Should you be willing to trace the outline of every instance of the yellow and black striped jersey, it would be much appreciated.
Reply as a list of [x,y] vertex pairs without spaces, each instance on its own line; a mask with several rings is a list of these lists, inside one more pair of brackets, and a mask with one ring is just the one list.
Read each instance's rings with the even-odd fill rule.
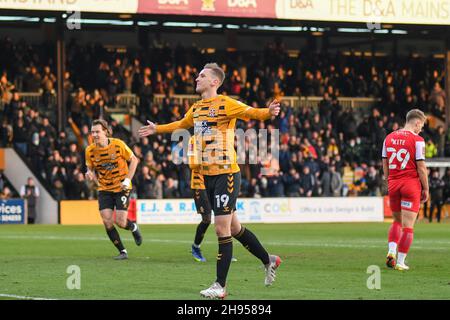
[[198,170],[192,170],[191,173],[191,189],[195,190],[199,189],[201,190],[205,190],[204,177],[202,174],[200,174]]
[[188,111],[183,119],[166,125],[156,125],[156,133],[168,133],[181,128],[186,129],[194,127],[194,135],[197,145],[200,150],[199,161],[199,173],[205,175],[215,175],[240,172],[234,147],[235,127],[237,118],[248,121],[249,119],[268,120],[271,116],[268,108],[256,109],[227,96],[219,95],[213,98],[201,100],[195,103]]
[[199,158],[201,154],[201,150],[197,147],[195,136],[191,136],[188,143],[187,158],[188,156],[188,163],[191,170],[196,170],[198,171],[200,163]]
[[88,146],[85,151],[87,167],[95,171],[99,183],[98,190],[101,191],[121,192],[121,183],[125,178],[128,173],[128,164],[133,154],[132,150],[120,139],[110,138],[107,147],[98,147],[95,143]]
[[199,173],[199,167],[200,167],[198,158],[201,153],[197,147],[195,141],[195,136],[193,136],[189,139],[187,155],[188,157],[189,166],[191,170],[191,189],[195,190],[199,189],[203,190],[206,189],[204,183],[204,179],[203,175]]

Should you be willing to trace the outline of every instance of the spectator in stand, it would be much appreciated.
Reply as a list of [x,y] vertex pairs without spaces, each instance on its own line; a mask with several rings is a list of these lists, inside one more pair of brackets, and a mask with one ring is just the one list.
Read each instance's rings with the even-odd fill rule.
[[148,137],[142,137],[139,145],[141,149],[141,152],[140,152],[142,155],[146,155],[152,148],[149,141]]
[[313,145],[311,145],[308,139],[309,138],[304,138],[301,146],[301,150],[304,158],[310,157],[314,159],[317,159],[318,157],[317,153]]
[[15,87],[7,78],[7,75],[4,71],[0,78],[0,102],[4,103],[5,104],[9,104],[13,96],[13,91]]
[[0,129],[0,139],[1,147],[10,147],[12,143],[13,139],[13,129],[6,119],[2,121],[2,126]]
[[0,199],[5,200],[7,200],[13,198],[13,194],[8,186],[4,186],[1,190],[0,195]]
[[172,178],[168,178],[166,181],[164,189],[164,198],[169,199],[175,199],[180,197],[180,192],[179,194],[176,184],[175,186],[175,182]]
[[141,167],[141,171],[139,175],[138,174],[137,188],[138,198],[141,199],[153,199],[155,198],[154,189],[155,188],[154,183],[154,179],[150,174],[150,170],[148,166],[145,165]]
[[26,184],[22,186],[20,191],[20,195],[22,198],[27,200],[27,209],[28,223],[30,224],[34,224],[38,214],[36,210],[37,206],[37,203],[40,196],[40,191],[39,187],[35,184],[33,177],[29,177]]
[[432,158],[436,156],[437,156],[438,152],[437,148],[432,139],[430,138],[429,138],[426,143],[425,154],[426,158]]
[[32,67],[27,68],[27,75],[25,76],[24,83],[24,88],[23,88],[25,92],[39,92],[41,89],[41,76],[38,72],[37,68],[34,66],[30,66]]
[[320,102],[318,108],[319,106],[319,114],[321,119],[324,119],[325,123],[329,123],[331,122],[332,108],[332,104],[331,99],[328,92],[325,92],[323,96],[323,98]]
[[74,88],[75,88],[71,78],[71,74],[69,71],[65,71],[64,74],[63,86],[64,94],[64,105],[67,107],[69,107],[68,101],[70,101],[70,95],[74,92]]
[[45,66],[43,72],[41,83],[41,87],[43,90],[43,104],[45,108],[49,108],[50,107],[49,102],[50,104],[50,96],[55,95],[56,91],[55,92],[56,77],[51,71],[49,66]]
[[[69,119],[73,121],[77,126],[81,126],[82,122],[82,117],[83,111],[86,107],[87,103],[86,102],[86,93],[82,88],[78,88],[78,90],[74,93],[75,97],[70,96],[68,97],[70,106],[69,109],[70,110],[69,115],[70,113]],[[68,123],[72,125],[70,121]]]
[[13,130],[14,144],[21,152],[23,156],[27,156],[28,154],[28,143],[29,139],[28,130],[25,125],[23,117],[19,118],[18,117],[17,123],[13,126]]
[[436,219],[438,223],[440,223],[441,217],[441,211],[444,204],[444,194],[445,184],[444,179],[440,178],[438,170],[433,170],[431,176],[429,180],[430,198],[430,202],[429,222],[431,223],[433,219],[434,208],[437,210],[436,215]]
[[385,136],[386,138],[387,132],[385,128],[384,129],[384,124],[383,120],[379,120],[375,129],[372,136],[372,143],[375,150],[373,150],[374,153],[378,151],[378,150],[382,150],[382,146]]
[[54,127],[50,124],[49,119],[48,117],[43,117],[41,126],[41,130],[43,130],[46,132],[46,136],[50,139],[54,140],[56,137],[56,131]]
[[327,156],[331,158],[335,157],[335,156],[339,155],[339,148],[336,142],[336,140],[335,138],[331,138],[327,148]]
[[[68,192],[65,194],[69,195],[66,197],[73,200],[85,200],[89,199],[90,191],[86,180],[83,173],[81,172],[77,169],[75,169],[73,175],[69,181],[67,185]],[[60,181],[62,180],[56,179]]]
[[299,172],[293,168],[289,170],[289,174],[285,174],[283,177],[283,181],[285,188],[287,197],[298,197],[300,196],[300,192],[301,180]]
[[155,183],[154,192],[156,200],[157,199],[162,199],[164,194],[163,195],[164,190],[164,186],[165,178],[163,174],[158,174]]
[[67,199],[65,193],[64,186],[63,182],[59,179],[58,178],[54,180],[52,184],[52,190],[51,192],[53,197],[58,201],[66,200]]
[[355,140],[355,138],[351,138],[347,144],[345,144],[343,157],[345,161],[352,163],[352,162],[356,162],[360,163],[362,161],[363,153],[363,145],[361,144],[361,140],[358,136]]
[[377,196],[381,194],[382,179],[381,176],[374,166],[370,166],[366,175],[365,176],[366,183],[367,187],[365,194],[369,196]]
[[354,196],[356,196],[366,194],[367,187],[367,183],[365,175],[366,175],[366,169],[367,165],[365,164],[358,165],[355,161],[354,163],[352,163],[354,175],[353,183],[350,184],[349,189],[349,195]]
[[337,197],[341,195],[341,191],[342,189],[343,183],[341,175],[336,171],[336,167],[334,165],[330,165],[328,170],[323,173],[322,178],[320,181],[322,192],[322,196],[327,197]]
[[437,157],[445,157],[445,149],[446,139],[445,130],[443,126],[441,125],[437,127],[437,131],[435,135],[434,141],[437,141],[436,148],[437,146]]
[[[4,107],[3,114],[3,118],[7,120],[11,123],[18,117],[19,110],[23,110],[25,105],[26,105],[22,100],[18,92],[14,90],[12,92],[11,90],[12,96],[12,97],[8,104],[6,102]],[[0,91],[0,95],[1,97],[1,93]]]
[[313,174],[311,174],[309,167],[305,166],[303,169],[303,173],[301,177],[300,190],[300,195],[304,197],[312,197],[314,188],[316,183],[316,180]]
[[445,92],[442,88],[439,82],[435,82],[433,88],[430,93],[429,100],[433,108],[432,111],[437,115],[443,114],[445,109],[445,101],[446,97]]
[[68,118],[68,121],[77,139],[78,149],[83,150],[93,142],[93,140],[89,132],[89,128],[87,124],[85,124],[81,127],[81,131],[78,126],[72,118]]
[[278,170],[274,171],[272,175],[267,177],[268,183],[268,193],[269,193],[271,197],[283,197],[285,193],[284,192],[284,187],[282,179],[282,177],[280,177],[280,173]]

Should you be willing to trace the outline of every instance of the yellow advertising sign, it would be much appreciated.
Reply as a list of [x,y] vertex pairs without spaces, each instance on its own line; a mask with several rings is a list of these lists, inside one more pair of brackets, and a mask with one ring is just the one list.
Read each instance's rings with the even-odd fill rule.
[[59,11],[68,11],[91,12],[116,13],[136,13],[138,6],[138,0],[56,0],[0,0],[0,9],[34,10]]
[[75,225],[98,224],[102,224],[102,219],[99,212],[98,201],[94,200],[69,200],[65,201],[60,201],[60,223],[63,225]]
[[276,17],[281,19],[331,21],[376,23],[417,24],[450,25],[450,0],[277,0],[276,7]]

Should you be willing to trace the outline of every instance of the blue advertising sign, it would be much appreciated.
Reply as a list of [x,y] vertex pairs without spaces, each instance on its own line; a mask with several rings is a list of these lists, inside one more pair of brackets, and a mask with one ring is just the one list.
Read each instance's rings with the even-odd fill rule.
[[7,200],[0,200],[0,224],[26,224],[26,207],[24,199],[9,199]]

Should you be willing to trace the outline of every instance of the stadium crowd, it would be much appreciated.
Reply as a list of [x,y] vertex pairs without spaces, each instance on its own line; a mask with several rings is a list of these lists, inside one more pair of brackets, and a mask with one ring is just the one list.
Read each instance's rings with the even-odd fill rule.
[[[165,123],[180,119],[189,107],[188,101],[179,104],[172,98],[174,94],[195,94],[195,78],[199,67],[212,60],[222,61],[227,77],[221,93],[238,96],[243,102],[253,106],[265,106],[269,99],[287,96],[322,96],[322,99],[316,108],[296,108],[284,103],[280,117],[266,122],[253,121],[237,123],[239,128],[276,128],[280,130],[280,146],[279,159],[266,159],[255,165],[241,164],[242,178],[241,197],[288,197],[379,195],[383,192],[380,157],[383,140],[387,133],[402,127],[405,112],[416,106],[442,120],[445,108],[445,93],[443,89],[443,72],[438,60],[408,57],[400,61],[387,57],[368,63],[367,59],[353,55],[302,52],[299,57],[291,57],[282,42],[269,43],[263,52],[229,52],[212,56],[195,47],[189,48],[156,43],[151,48],[119,53],[111,52],[100,45],[82,46],[73,41],[67,46],[67,70],[64,75],[64,89],[69,116],[66,130],[58,132],[51,120],[56,83],[54,62],[51,58],[51,45],[31,46],[22,41],[16,42],[4,38],[0,43],[0,97],[3,108],[1,115],[1,146],[13,146],[22,154],[36,173],[49,187],[56,199],[91,199],[96,197],[94,189],[84,178],[84,148],[90,143],[89,130],[92,119],[102,117],[110,121],[115,136],[127,142],[141,161],[133,182],[137,198],[166,198],[191,197],[189,168],[186,164],[174,165],[172,151],[181,144],[170,140],[170,136],[158,135],[134,141],[130,133],[109,116],[108,105],[113,105],[118,93],[132,93],[139,96],[138,117],[143,122],[147,119],[157,123]],[[436,128],[426,127],[423,134],[427,144],[427,158],[450,155],[449,136],[441,125]],[[339,97],[379,97],[380,102],[359,119],[354,110],[340,106]],[[42,99],[39,105],[31,105],[22,99],[19,92],[41,92]],[[450,195],[450,170],[441,178],[445,184],[436,184],[446,200]],[[162,104],[154,103],[154,94],[166,94]],[[274,167],[269,175],[261,176],[261,167]]]

